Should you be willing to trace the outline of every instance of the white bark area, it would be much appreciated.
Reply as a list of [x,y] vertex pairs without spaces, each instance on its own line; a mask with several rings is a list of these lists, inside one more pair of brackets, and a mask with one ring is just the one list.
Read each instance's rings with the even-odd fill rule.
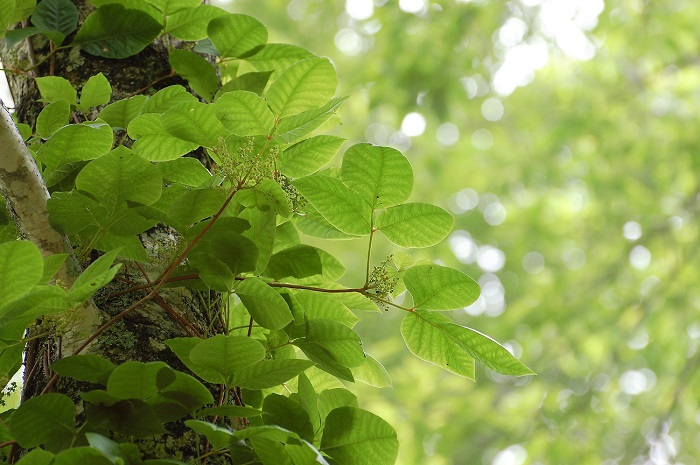
[[6,199],[10,201],[19,221],[18,228],[23,237],[37,245],[44,255],[63,253],[66,245],[65,238],[50,226],[46,206],[49,194],[36,164],[25,144],[6,107],[2,104],[0,112],[0,190]]
[[[58,253],[71,252],[67,238],[53,229],[48,221],[47,202],[50,196],[36,163],[25,144],[8,110],[0,99],[0,174],[0,192],[11,203],[18,220],[17,227],[23,237],[37,245],[44,256]],[[75,323],[67,331],[63,338],[63,351],[68,354],[97,327],[100,321],[98,310],[90,300],[77,310],[79,314],[75,319]],[[65,264],[63,268],[57,275],[63,286],[70,287],[76,278],[68,274]]]

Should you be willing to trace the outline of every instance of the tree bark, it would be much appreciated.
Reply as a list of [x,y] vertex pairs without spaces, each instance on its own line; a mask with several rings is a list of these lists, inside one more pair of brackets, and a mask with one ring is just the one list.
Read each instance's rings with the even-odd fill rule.
[[[35,81],[36,77],[51,75],[65,77],[78,89],[93,75],[103,73],[113,87],[112,100],[119,100],[148,88],[146,94],[170,85],[184,83],[178,78],[170,77],[171,71],[166,47],[160,42],[153,43],[137,55],[121,60],[91,56],[76,48],[62,50],[39,65],[49,52],[49,43],[44,39],[36,36],[11,49],[4,42],[0,42],[0,57],[6,68],[15,71],[8,74],[17,120],[34,127],[38,115],[43,107]],[[103,356],[116,364],[129,360],[144,361],[164,361],[176,369],[187,370],[162,341],[172,338],[205,334],[212,324],[199,296],[183,289],[161,289],[157,298],[151,299],[101,333],[86,351]],[[45,254],[60,253],[70,249],[67,239],[50,227],[45,205],[49,194],[35,163],[5,108],[0,123],[0,188],[16,214],[19,229],[25,237],[38,245]],[[146,295],[143,291],[119,295],[120,291],[155,278],[160,270],[145,270],[134,263],[124,263],[119,281],[112,282],[94,296],[94,304],[81,311],[89,312],[75,318],[75,325],[62,337],[35,340],[28,346],[25,357],[25,376],[22,399],[28,399],[43,392],[53,375],[49,365],[58,358],[72,353],[78,341],[84,340],[101,324],[111,319]],[[191,438],[182,436],[183,427],[173,424],[168,435],[140,443],[144,458],[177,457],[186,459],[194,454],[195,446]],[[140,237],[147,251],[157,261],[157,252],[174,240],[170,232],[155,228]],[[62,378],[50,389],[77,398],[81,385]],[[73,0],[80,12],[80,24],[92,9],[87,0]],[[41,321],[28,335],[47,332]],[[212,389],[215,399],[219,396],[218,390]]]

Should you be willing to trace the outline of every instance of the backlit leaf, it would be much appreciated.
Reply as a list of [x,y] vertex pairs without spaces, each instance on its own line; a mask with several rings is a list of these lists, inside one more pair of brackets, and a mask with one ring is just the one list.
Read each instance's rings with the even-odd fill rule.
[[399,445],[395,430],[383,419],[367,411],[351,407],[342,407],[332,411],[327,417],[321,443],[320,449],[331,457],[340,465],[393,465],[397,459]]
[[480,290],[478,285],[472,278],[461,272],[451,268],[434,265],[419,265],[408,269],[404,275],[404,283],[413,298],[415,308],[435,310],[451,310],[465,307],[472,304],[479,296]]
[[211,5],[200,4],[195,8],[189,8],[178,11],[168,17],[167,20],[166,32],[175,37],[182,40],[193,41],[204,39],[207,35],[207,29],[209,22],[215,18],[222,16],[229,15],[225,10]]
[[324,105],[333,97],[337,84],[337,78],[335,69],[328,59],[315,57],[303,60],[287,68],[270,86],[266,94],[267,101],[276,117],[281,118],[298,114]]
[[229,386],[233,386],[233,377],[238,371],[255,364],[263,359],[265,355],[265,349],[261,344],[253,339],[242,336],[233,336],[217,335],[199,342],[190,352],[189,357],[191,362],[219,373],[219,379],[206,379],[213,383],[223,383]]
[[374,209],[385,208],[402,203],[410,196],[413,186],[413,174],[411,166],[406,157],[397,150],[389,147],[382,147],[369,144],[356,144],[348,149],[344,154],[340,176],[344,183],[356,192]]
[[77,91],[67,79],[56,76],[37,77],[36,82],[42,97],[47,103],[53,103],[62,100],[72,105],[76,104],[77,98]]
[[377,218],[375,227],[380,231],[392,242],[403,247],[427,247],[435,245],[440,242],[452,231],[454,220],[451,214],[445,210],[432,204],[420,203],[410,203],[392,207],[380,213]]
[[208,25],[207,34],[222,58],[231,57],[238,57],[254,48],[262,45],[267,42],[268,33],[266,28],[259,21],[252,17],[241,14],[230,14],[213,19]]
[[306,176],[314,173],[331,161],[344,142],[344,139],[338,137],[323,135],[310,138],[289,147],[282,152],[277,161],[277,167],[283,173],[296,178]]
[[272,288],[259,279],[255,278],[247,278],[237,286],[236,292],[246,308],[257,323],[266,328],[272,330],[281,329],[291,322],[293,318],[290,310],[285,300]]
[[271,133],[273,129],[275,121],[274,117],[264,100],[255,93],[244,91],[235,91],[225,93],[218,98],[215,105],[216,116],[220,119],[225,128],[237,135],[242,136],[246,136]]

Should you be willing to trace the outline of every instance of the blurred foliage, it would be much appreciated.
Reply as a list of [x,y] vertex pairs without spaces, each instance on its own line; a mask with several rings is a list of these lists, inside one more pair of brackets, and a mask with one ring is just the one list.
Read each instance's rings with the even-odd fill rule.
[[[386,326],[366,322],[361,329],[371,352],[388,365],[395,388],[362,392],[370,407],[400,429],[400,464],[484,464],[503,465],[568,463],[587,464],[700,464],[700,384],[698,258],[698,118],[700,114],[700,40],[697,34],[700,4],[690,0],[653,2],[647,0],[605,1],[565,0],[461,1],[378,1],[362,14],[363,1],[277,0],[238,0],[230,8],[258,16],[271,30],[271,41],[288,40],[333,59],[350,100],[342,111],[342,136],[405,148],[417,174],[414,197],[446,204],[457,216],[457,228],[438,256],[452,248],[453,263],[479,280],[484,294],[476,304],[452,315],[460,322],[477,328],[508,344],[540,376],[510,380],[482,370],[480,380],[472,384],[408,356],[400,338],[385,338]],[[427,120],[424,134],[411,138],[399,131],[405,115],[417,111]],[[376,317],[398,321],[395,313]],[[391,253],[390,244],[377,244]]]

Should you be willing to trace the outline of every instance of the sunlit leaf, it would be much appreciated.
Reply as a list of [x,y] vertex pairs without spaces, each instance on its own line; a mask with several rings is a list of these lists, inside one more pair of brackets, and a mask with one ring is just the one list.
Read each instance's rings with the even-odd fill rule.
[[445,210],[432,204],[420,203],[410,203],[392,207],[380,213],[377,218],[375,227],[385,235],[392,242],[403,247],[427,247],[432,246],[440,242],[452,231],[454,220],[451,214]]
[[413,298],[415,308],[435,310],[451,310],[465,307],[472,304],[479,297],[480,289],[477,283],[467,275],[455,269],[434,265],[419,265],[408,269],[404,275],[404,283]]
[[330,456],[340,465],[393,465],[397,459],[399,445],[395,430],[383,419],[367,411],[351,407],[342,407],[332,411],[327,417],[321,443],[321,450]]
[[222,58],[231,57],[238,57],[254,48],[262,45],[266,43],[268,35],[267,29],[256,19],[246,15],[240,14],[231,14],[213,19],[208,25],[207,34]]
[[266,94],[267,101],[276,117],[281,118],[298,114],[324,105],[333,97],[337,84],[337,78],[335,69],[328,59],[322,58],[308,58],[289,67],[271,84]]

